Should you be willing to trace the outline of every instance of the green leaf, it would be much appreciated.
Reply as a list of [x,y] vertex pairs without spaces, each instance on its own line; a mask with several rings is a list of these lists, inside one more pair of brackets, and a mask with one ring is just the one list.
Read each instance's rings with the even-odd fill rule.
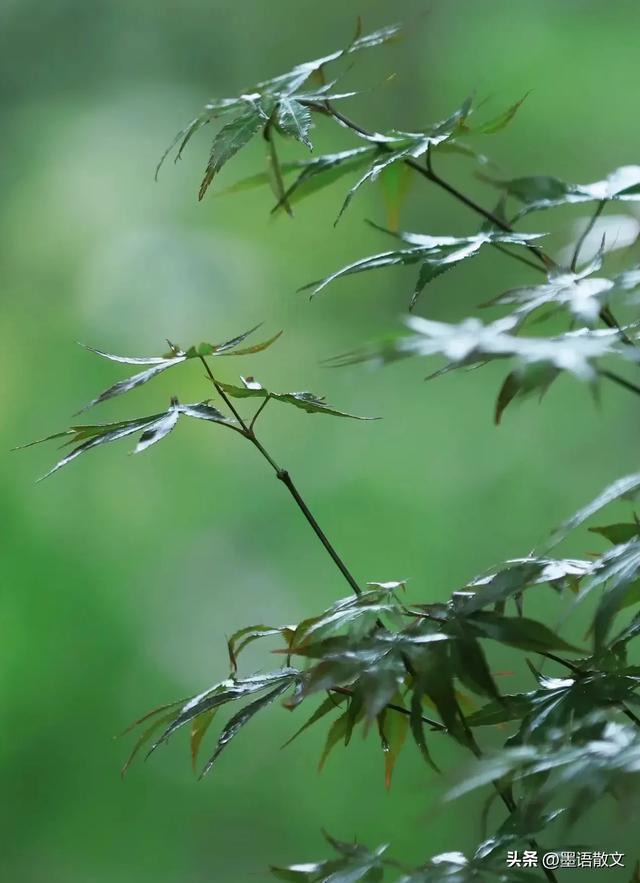
[[539,176],[527,177],[505,181],[500,181],[483,176],[485,180],[500,188],[523,204],[521,215],[534,211],[570,204],[607,201],[628,201],[640,199],[640,166],[631,165],[621,167],[615,170],[602,180],[583,185],[571,184],[549,176]]
[[552,364],[538,363],[520,365],[508,374],[500,389],[496,402],[494,419],[496,424],[500,423],[506,407],[516,398],[525,398],[537,392],[541,399],[559,374],[559,369]]
[[294,164],[291,169],[283,167],[285,172],[291,170],[299,170],[299,175],[286,191],[283,197],[272,210],[274,214],[286,204],[294,204],[332,184],[346,175],[356,171],[362,167],[378,152],[378,148],[374,146],[359,147],[318,157],[313,160]]
[[[180,415],[180,411],[176,408],[171,408],[167,413],[154,423],[147,427],[142,434],[133,453],[139,453],[163,439],[172,431],[176,424]],[[224,419],[222,415],[219,416]]]
[[616,355],[634,362],[637,357],[633,348],[624,343],[616,329],[602,329],[594,330],[585,328],[553,337],[525,337],[517,334],[519,323],[515,316],[506,316],[486,325],[473,316],[455,325],[412,316],[405,321],[413,333],[402,335],[330,360],[337,365],[346,365],[364,361],[374,361],[382,365],[405,358],[441,355],[448,359],[448,364],[430,376],[435,377],[459,367],[480,365],[495,359],[512,358],[520,366],[545,365],[558,371],[566,371],[580,380],[594,384],[598,378],[598,360],[608,355]]
[[297,91],[314,74],[329,64],[361,51],[383,45],[397,38],[401,30],[401,25],[391,25],[363,36],[358,35],[345,49],[335,51],[323,57],[297,65],[286,73],[262,82],[257,85],[256,89],[267,94],[284,95],[290,95]]
[[244,97],[215,99],[208,102],[202,113],[198,114],[189,124],[179,131],[158,162],[155,173],[155,179],[158,179],[159,172],[164,162],[173,149],[179,145],[175,158],[175,162],[181,159],[183,151],[193,136],[204,126],[221,116],[239,109],[243,106]]
[[277,108],[277,124],[282,134],[296,139],[311,151],[312,145],[309,136],[312,123],[311,113],[307,107],[290,97],[284,97],[279,102]]
[[[534,835],[545,831],[553,822],[558,820],[563,814],[563,809],[542,810],[533,803],[527,804],[521,802],[499,827],[495,834],[485,841],[477,848],[474,858],[474,862],[482,863],[486,860],[491,861],[502,862],[505,851],[508,847],[527,845],[527,841],[531,841]],[[496,872],[501,876],[502,870],[496,867]],[[515,880],[521,879],[516,875]]]
[[428,151],[451,143],[456,136],[464,133],[466,129],[465,121],[471,111],[472,99],[468,98],[450,117],[418,132],[409,132],[393,130],[386,134],[370,134],[358,129],[352,131],[360,137],[379,146],[380,154],[374,158],[371,165],[349,191],[336,219],[336,225],[356,193],[364,183],[376,181],[382,173],[389,170],[392,166],[419,159],[426,155]]
[[[355,726],[362,720],[364,712],[364,706],[363,695],[366,689],[364,685],[359,685],[350,699],[346,711],[346,721],[344,739],[345,746],[349,746]],[[372,719],[370,715],[366,723],[366,731]]]
[[413,660],[419,690],[424,692],[433,703],[449,733],[463,745],[468,746],[468,736],[460,718],[459,708],[453,684],[453,674],[446,646],[436,646],[427,646],[417,666]]
[[500,701],[493,701],[467,716],[467,723],[471,726],[492,726],[523,719],[534,709],[538,698],[538,693],[503,695]]
[[[362,707],[367,725],[371,723],[390,701],[402,684],[406,673],[403,656],[410,642],[397,635],[379,630],[356,642],[350,636],[330,637],[316,643],[292,649],[293,653],[312,659],[318,659],[318,663],[305,671],[298,702],[317,692],[349,685]],[[353,721],[347,720],[350,727]]]
[[373,420],[379,418],[363,417],[338,410],[328,405],[323,398],[308,392],[276,393],[266,389],[252,377],[241,377],[243,387],[235,385],[218,382],[225,393],[233,397],[240,398],[254,397],[264,399],[270,399],[292,405],[309,413],[324,413],[336,416],[347,417],[360,420]]
[[260,697],[252,702],[231,718],[219,737],[215,751],[202,770],[200,777],[204,777],[211,769],[222,752],[243,727],[259,712],[271,704],[288,690],[292,684],[289,679],[278,685],[266,695]]
[[121,770],[121,777],[124,778],[133,762],[140,751],[153,737],[160,728],[168,723],[174,716],[174,712],[171,711],[155,719],[149,726],[145,728],[139,736],[129,756]]
[[410,247],[379,253],[351,263],[321,280],[317,280],[302,287],[301,291],[312,289],[312,297],[319,293],[330,284],[340,278],[374,269],[391,266],[404,266],[420,263],[420,272],[410,305],[412,308],[417,298],[427,283],[437,276],[461,262],[478,254],[482,247],[488,244],[506,244],[526,246],[533,240],[538,238],[539,234],[521,234],[487,230],[469,237],[435,236],[403,232],[395,235]]
[[506,876],[505,871],[506,866],[504,853],[486,856],[478,853],[471,859],[467,859],[461,852],[447,852],[434,857],[423,866],[402,877],[399,883],[484,883],[489,880],[499,883],[524,883],[540,883],[539,871],[530,871],[519,868],[509,868]]
[[393,25],[354,39],[346,48],[298,65],[287,72],[244,90],[238,97],[212,100],[174,139],[160,160],[156,174],[167,156],[178,144],[177,160],[191,139],[200,129],[220,115],[237,114],[232,120],[221,128],[214,139],[209,160],[198,198],[203,198],[213,178],[224,164],[242,148],[268,120],[274,108],[281,107],[277,114],[276,122],[283,131],[308,145],[308,122],[309,106],[351,97],[353,92],[339,94],[332,91],[333,82],[307,93],[298,93],[308,80],[330,63],[345,59],[358,52],[379,46],[396,38],[400,31],[400,26]]
[[637,729],[611,722],[592,719],[576,722],[572,729],[572,741],[568,742],[566,733],[560,734],[550,730],[547,739],[539,743],[503,749],[499,755],[476,762],[463,780],[449,793],[448,798],[456,797],[508,775],[512,779],[522,781],[525,788],[528,780],[532,776],[530,787],[535,794],[536,802],[541,809],[551,801],[556,801],[560,789],[563,796],[563,804],[568,807],[568,821],[575,821],[584,811],[607,793],[629,800],[637,794],[637,778],[640,767],[640,741]]
[[[180,353],[168,358],[155,358],[147,360],[147,365],[153,361],[152,367],[114,384],[105,390],[81,409],[81,413],[98,404],[128,392],[145,384],[169,368],[181,363],[187,358],[185,354]],[[93,352],[110,360],[128,364],[145,364],[141,359],[130,359],[126,357],[120,357],[87,347]]]
[[344,711],[333,723],[329,729],[324,748],[319,762],[318,769],[322,770],[333,748],[340,742],[344,741],[347,732],[348,720],[348,713]]
[[239,700],[274,687],[274,685],[282,686],[284,691],[284,685],[291,686],[299,677],[299,671],[289,668],[285,668],[273,673],[260,675],[242,679],[231,678],[218,683],[201,693],[193,697],[179,709],[170,725],[166,728],[159,738],[151,747],[149,754],[153,753],[159,746],[167,742],[176,731],[196,718],[232,701]]
[[[158,414],[148,417],[124,422],[117,424],[105,424],[101,426],[83,427],[84,426],[72,427],[66,432],[73,434],[72,442],[78,437],[83,438],[90,432],[91,436],[80,444],[64,457],[48,472],[44,475],[43,479],[48,477],[61,468],[67,465],[81,455],[94,448],[120,439],[147,429],[152,426],[164,415]],[[56,438],[62,434],[59,433],[48,438]]]
[[371,165],[349,190],[343,202],[336,219],[335,226],[338,223],[354,197],[362,185],[368,182],[376,182],[383,172],[388,171],[395,165],[424,154],[431,143],[431,139],[420,136],[415,139],[409,141],[409,145],[396,150],[389,150],[383,151],[375,156]]
[[440,772],[431,755],[426,742],[422,710],[423,710],[422,701],[425,691],[426,686],[422,676],[417,676],[414,680],[410,711],[410,725],[413,738],[425,762],[437,772]]
[[249,645],[255,641],[269,636],[290,634],[292,637],[294,626],[284,626],[274,627],[266,625],[253,625],[241,629],[237,631],[229,638],[227,643],[229,656],[231,667],[234,673],[237,671],[237,659],[241,652]]
[[290,744],[300,735],[329,713],[340,707],[347,699],[346,695],[338,694],[330,694],[318,707],[306,722],[295,732],[293,736],[288,739],[282,747],[286,747]]
[[626,644],[631,640],[635,639],[640,633],[640,615],[636,614],[632,621],[619,633],[611,643],[611,648],[614,653],[622,653],[626,652]]
[[341,630],[348,630],[349,636],[357,638],[366,636],[376,624],[380,616],[398,610],[398,603],[395,593],[402,583],[381,584],[362,593],[356,597],[350,596],[336,602],[321,614],[304,620],[295,627],[291,642],[292,651],[296,651],[309,643],[311,638],[317,641],[320,637],[324,638]]
[[149,366],[144,371],[110,386],[80,410],[84,411],[95,405],[130,391],[146,383],[169,368],[181,364],[187,360],[212,356],[242,356],[258,353],[268,348],[281,336],[282,330],[264,342],[238,349],[239,344],[261,326],[257,325],[240,335],[218,344],[202,343],[192,346],[186,351],[172,343],[170,353],[159,357],[130,357],[116,355],[85,346],[90,351],[113,362],[124,364]]
[[280,868],[275,866],[271,866],[270,871],[273,876],[280,880],[287,881],[290,883],[299,883],[299,881],[308,881],[313,879],[310,875],[308,863],[300,867],[305,869],[303,870],[295,870],[296,866],[292,866],[291,868]]
[[526,560],[516,562],[479,583],[472,583],[470,587],[478,587],[478,591],[464,603],[463,613],[467,615],[489,606],[506,600],[522,592],[526,587],[541,581],[540,577],[548,563],[544,559],[538,560],[534,559]]
[[[282,335],[283,331],[281,330],[271,337],[264,341],[238,349],[236,345],[238,341],[243,340],[246,336],[246,334],[236,339],[232,349],[230,342],[222,345],[214,346],[211,352],[206,355],[221,356],[242,356],[255,354],[264,351],[272,345]],[[200,345],[207,347],[210,345]],[[189,357],[189,350],[187,354]]]
[[601,535],[614,545],[623,544],[640,535],[640,525],[634,522],[630,523],[620,523],[599,527],[590,527],[588,531]]
[[492,675],[483,651],[478,641],[466,633],[463,622],[461,622],[457,635],[457,639],[451,642],[449,646],[453,669],[459,680],[467,687],[474,692],[495,699],[501,697]]
[[401,208],[408,194],[412,182],[413,172],[406,164],[395,164],[383,170],[379,179],[385,207],[387,227],[394,233],[399,230]]
[[140,432],[140,438],[133,453],[139,453],[166,437],[175,426],[180,416],[192,417],[228,425],[235,423],[212,406],[205,403],[183,405],[174,400],[168,411],[135,420],[87,426],[75,426],[61,433],[57,433],[39,441],[44,441],[70,435],[69,443],[82,442],[76,447],[43,476],[43,479],[48,477],[80,456],[93,448],[115,441]]
[[383,855],[388,847],[382,846],[373,852],[358,844],[346,844],[335,840],[325,833],[325,837],[337,854],[337,858],[321,862],[294,865],[284,868],[272,867],[271,872],[277,879],[288,881],[307,881],[307,883],[356,883],[361,880],[365,883],[380,883],[384,876]]
[[622,498],[632,499],[640,488],[640,473],[633,473],[617,480],[607,487],[593,500],[560,525],[553,533],[550,540],[550,545],[555,545],[563,539],[570,533],[606,506]]
[[583,329],[548,338],[517,336],[518,320],[515,316],[507,316],[486,325],[473,316],[457,324],[448,324],[411,315],[405,322],[413,334],[399,335],[393,338],[332,359],[333,364],[343,365],[369,361],[385,364],[405,358],[441,355],[450,361],[435,376],[458,367],[477,365],[496,359],[514,358],[521,365],[545,365],[558,371],[566,371],[581,380],[594,383],[598,375],[598,360],[607,355],[617,355],[634,362],[637,358],[633,348],[624,343],[615,329]]
[[640,579],[636,579],[631,582],[623,581],[609,587],[600,600],[593,621],[593,631],[596,653],[602,650],[614,620],[618,613],[628,607],[640,603]]
[[615,617],[621,610],[640,601],[640,538],[635,537],[625,543],[615,546],[598,560],[594,567],[594,572],[581,592],[581,598],[600,585],[605,585],[605,590],[599,602],[593,621],[593,628],[596,652],[601,651],[608,633]]
[[496,116],[479,125],[479,126],[470,128],[466,134],[473,135],[489,135],[494,134],[504,129],[511,122],[530,93],[526,93],[523,97]]
[[515,314],[524,317],[543,307],[551,306],[568,310],[569,314],[587,325],[595,325],[602,310],[616,286],[613,280],[594,276],[584,273],[559,272],[549,276],[549,281],[544,284],[513,289],[492,300],[489,305],[516,305]]
[[212,146],[205,173],[200,186],[198,198],[202,200],[215,176],[225,164],[231,158],[243,147],[247,144],[261,127],[266,123],[268,116],[257,102],[251,102],[238,116],[222,127],[215,137]]
[[[218,189],[213,195],[214,198],[227,196],[232,194],[250,191],[263,186],[271,185],[272,181],[272,176],[271,171],[268,167],[267,170],[256,173],[241,179],[223,188]],[[280,171],[283,177],[295,171],[299,170],[304,163],[296,161],[297,162],[280,162]]]
[[573,653],[582,653],[580,649],[563,640],[560,636],[538,621],[523,617],[507,617],[484,611],[478,611],[465,617],[465,621],[475,632],[480,637],[489,638],[498,642],[521,649],[543,653],[547,651],[560,650]]
[[159,172],[167,157],[175,147],[179,146],[176,156],[175,163],[180,158],[184,149],[196,132],[211,121],[211,116],[207,113],[202,113],[195,118],[185,127],[179,131],[162,155],[155,169],[155,180],[158,181]]
[[179,706],[183,705],[186,700],[183,698],[157,707],[148,712],[128,726],[119,736],[124,736],[135,729],[163,712],[173,709],[175,709]]
[[218,709],[211,709],[193,720],[191,730],[190,743],[192,766],[195,773],[196,770],[199,752],[203,740],[209,728]]
[[468,126],[467,121],[472,109],[472,98],[467,98],[460,108],[447,118],[418,132],[408,132],[393,130],[385,134],[371,134],[355,129],[354,133],[380,147],[380,154],[374,158],[371,165],[349,191],[338,215],[337,223],[355,195],[362,185],[388,175],[395,169],[422,158],[429,152],[443,151],[456,152],[474,156],[482,161],[484,157],[478,157],[474,150],[459,140],[465,136],[491,134],[498,131],[509,123],[522,103],[523,99],[493,119],[475,128]]
[[465,590],[474,590],[474,595],[465,600],[461,609],[464,614],[471,613],[493,604],[497,604],[522,593],[526,588],[546,583],[558,591],[568,587],[575,592],[580,581],[593,570],[593,562],[588,560],[574,559],[556,559],[544,557],[528,557],[508,560],[502,569],[485,574],[475,578],[465,586]]
[[[384,710],[379,717],[379,729],[384,757],[385,779],[385,788],[390,789],[395,766],[406,741],[409,729],[409,717],[397,712]],[[398,692],[393,698],[394,703],[403,707],[402,698]]]

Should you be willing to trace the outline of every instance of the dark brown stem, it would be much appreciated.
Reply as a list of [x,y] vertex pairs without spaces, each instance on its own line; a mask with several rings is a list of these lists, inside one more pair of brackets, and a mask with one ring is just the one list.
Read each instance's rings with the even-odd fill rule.
[[255,424],[258,418],[271,399],[269,393],[263,401],[251,420],[248,428],[252,431]]
[[277,191],[279,203],[285,210],[290,217],[294,216],[286,195],[281,166],[273,139],[272,124],[271,118],[263,130],[263,136],[268,146],[269,153],[269,157],[275,181],[275,186]]
[[517,253],[510,250],[500,243],[495,242],[491,243],[495,250],[499,251],[511,258],[518,261],[539,272],[545,272],[543,268],[540,264],[536,263],[525,256]]
[[[288,471],[276,467],[276,476],[286,487],[311,527],[329,555],[348,583],[355,595],[360,595],[362,591],[357,582],[321,528],[297,489]],[[267,454],[261,444],[255,438],[254,443],[263,455]],[[267,459],[274,465],[272,459],[267,455]]]
[[[441,732],[446,732],[447,728],[440,722],[422,715],[420,719],[434,730]],[[387,703],[386,708],[397,712],[407,716],[411,716],[411,711],[403,707],[393,703]],[[329,691],[343,695],[353,697],[353,691],[345,687],[333,687]]]
[[637,385],[631,382],[619,375],[611,371],[605,369],[601,369],[598,375],[605,377],[620,386],[640,396],[640,386]]
[[213,384],[221,398],[227,406],[239,424],[245,434],[248,432],[248,427],[228,396],[213,375],[207,362],[203,356],[199,356],[209,378]]
[[587,237],[593,228],[604,208],[606,204],[606,200],[602,200],[598,204],[595,211],[576,244],[571,263],[571,271],[575,273],[581,250],[584,243]]
[[281,468],[258,439],[253,428],[256,419],[266,401],[258,411],[249,425],[245,422],[220,384],[214,376],[205,358],[201,356],[200,359],[206,370],[208,376],[220,396],[238,422],[241,428],[241,434],[252,443],[270,465],[278,478],[285,486],[295,501],[310,526],[348,583],[355,595],[360,595],[362,590],[342,559],[337,552],[320,526],[299,492],[287,470]]
[[582,675],[583,671],[577,665],[550,652],[544,651],[539,651],[540,655],[566,668],[576,675]]
[[640,729],[640,718],[632,711],[628,707],[625,703],[621,703],[621,708],[626,717],[632,721]]

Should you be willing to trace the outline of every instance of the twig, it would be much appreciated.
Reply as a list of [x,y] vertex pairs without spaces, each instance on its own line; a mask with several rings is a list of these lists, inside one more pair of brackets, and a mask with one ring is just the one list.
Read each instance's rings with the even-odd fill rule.
[[247,440],[251,442],[273,469],[277,477],[285,486],[295,501],[310,526],[348,583],[355,595],[360,595],[362,590],[342,559],[337,552],[320,526],[295,485],[288,471],[280,467],[256,436],[254,429],[256,418],[266,403],[266,399],[248,426],[237,410],[221,385],[214,376],[205,358],[199,357],[205,368],[208,376],[220,396],[237,420],[241,428],[240,432]]
[[[426,179],[437,185],[485,219],[505,232],[513,232],[512,226],[490,211],[485,209],[480,205],[450,184],[433,171],[428,150],[427,153],[428,166],[424,166],[411,157],[403,160],[406,165]],[[343,114],[331,106],[321,109],[319,105],[314,105],[315,109],[327,112],[344,126],[369,139],[373,139],[374,135],[361,127]],[[535,245],[526,245],[530,252],[534,254],[541,265],[526,261],[529,265],[543,272],[554,262]],[[507,255],[521,261],[523,256],[516,255],[510,251],[500,248]],[[379,145],[382,150],[390,151],[389,147],[382,142]]]
[[267,394],[265,398],[251,420],[249,425],[249,429],[252,430],[258,418],[264,409],[271,399],[270,394]]
[[538,651],[538,654],[565,667],[573,673],[577,675],[583,675],[583,670],[573,663],[548,651]]
[[575,273],[581,250],[585,241],[601,214],[606,204],[606,200],[602,200],[598,204],[590,220],[578,240],[576,244],[571,263],[571,271]]
[[224,390],[213,375],[207,362],[203,356],[198,356],[203,365],[211,382],[212,382],[218,393],[240,425],[244,434],[249,430],[243,419]]
[[[440,722],[425,716],[421,714],[421,720],[428,725],[434,730],[441,732],[447,732],[446,726]],[[387,703],[386,708],[397,712],[407,716],[411,716],[411,711],[403,707],[393,703]],[[345,687],[332,687],[329,691],[343,695],[353,697],[353,691]]]
[[636,726],[640,728],[640,718],[632,711],[628,707],[625,703],[621,703],[620,707],[627,718],[629,718]]
[[637,385],[616,373],[606,369],[600,369],[598,374],[610,380],[620,386],[640,396],[640,386]]

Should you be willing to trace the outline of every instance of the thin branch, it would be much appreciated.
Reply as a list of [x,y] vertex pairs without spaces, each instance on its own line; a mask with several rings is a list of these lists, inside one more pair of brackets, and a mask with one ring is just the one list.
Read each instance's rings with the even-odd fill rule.
[[212,373],[210,368],[206,360],[203,356],[199,356],[199,358],[205,368],[208,376],[222,399],[234,416],[242,428],[243,432],[247,434],[248,428],[243,419]]
[[616,373],[606,369],[600,369],[598,372],[600,376],[605,377],[620,386],[640,396],[640,386],[637,385]]
[[583,675],[583,670],[573,663],[548,651],[538,651],[539,655],[553,661],[569,670],[576,675]]
[[628,707],[625,703],[621,703],[621,708],[626,717],[630,719],[639,729],[640,727],[640,718],[632,711]]
[[271,118],[264,129],[263,136],[268,146],[269,158],[272,167],[277,194],[278,204],[282,206],[290,217],[294,216],[292,210],[287,198],[279,159],[273,138],[272,125]]
[[258,418],[264,409],[271,399],[270,394],[267,395],[254,415],[249,425],[249,430],[252,431],[255,424]]
[[262,408],[260,408],[249,425],[244,420],[213,374],[205,358],[200,356],[209,378],[222,399],[237,420],[241,428],[240,432],[246,439],[252,443],[273,469],[277,477],[285,486],[293,498],[309,524],[329,555],[348,583],[355,595],[360,595],[362,590],[344,562],[335,549],[322,529],[297,488],[287,470],[281,468],[266,449],[257,437],[253,428],[255,421]]
[[583,244],[599,218],[606,204],[606,200],[602,200],[598,204],[590,220],[578,240],[576,244],[571,263],[571,271],[575,273],[580,254]]
[[[287,470],[277,469],[276,473],[277,477],[287,488],[309,524],[332,559],[348,583],[355,595],[360,595],[362,591],[357,582],[321,528],[300,494]],[[264,447],[254,438],[254,443],[265,456]]]
[[607,327],[617,330],[622,340],[628,345],[635,348],[637,345],[627,334],[615,317],[608,305],[603,305],[598,316]]
[[[513,227],[490,211],[485,209],[480,205],[447,182],[433,171],[428,150],[427,157],[428,167],[422,165],[414,159],[408,158],[403,161],[406,165],[426,179],[437,185],[485,219],[506,232],[513,232]],[[331,106],[326,109],[323,108],[323,112],[327,112],[344,126],[369,139],[374,139],[374,135],[361,127],[336,109]],[[526,261],[530,266],[534,267],[539,271],[546,272],[546,268],[553,264],[550,259],[535,245],[527,245],[528,250],[535,255],[541,265]],[[504,249],[498,249],[517,260],[521,260],[521,256]],[[390,147],[380,142],[380,148],[389,151]],[[320,109],[316,104],[315,109]]]
[[522,263],[539,272],[543,269],[540,264],[536,263],[525,256],[512,251],[500,243],[494,242],[490,244],[496,249],[509,257]]
[[[425,716],[421,714],[421,720],[428,725],[434,730],[441,732],[447,732],[446,726],[440,722]],[[387,703],[386,708],[397,712],[407,716],[411,716],[411,711],[403,707],[393,703]],[[354,695],[353,691],[344,687],[331,687],[330,691],[346,696],[353,697]]]

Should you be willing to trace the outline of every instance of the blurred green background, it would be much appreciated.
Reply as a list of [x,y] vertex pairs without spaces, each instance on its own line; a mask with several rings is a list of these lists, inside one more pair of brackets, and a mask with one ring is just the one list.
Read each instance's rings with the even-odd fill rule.
[[[368,30],[398,19],[411,22],[406,41],[361,58],[349,81],[366,87],[398,76],[343,108],[370,128],[416,128],[446,115],[474,89],[493,112],[534,90],[512,126],[485,144],[507,174],[550,173],[578,181],[596,180],[617,165],[637,162],[640,122],[631,93],[637,77],[640,10],[635,0],[381,2],[363,4],[201,0],[110,2],[6,0],[0,5],[0,86],[4,160],[0,166],[0,354],[3,450],[65,426],[70,414],[125,372],[75,346],[76,340],[125,354],[161,353],[166,336],[183,344],[228,338],[259,321],[286,334],[269,353],[217,366],[225,379],[252,372],[277,389],[311,389],[338,406],[385,419],[366,425],[272,407],[264,418],[263,436],[274,456],[289,468],[319,519],[360,581],[410,577],[410,597],[435,601],[498,560],[527,553],[553,525],[614,478],[637,467],[637,418],[632,399],[611,387],[597,408],[584,388],[563,378],[540,408],[532,401],[509,411],[501,428],[492,425],[492,406],[504,369],[455,374],[424,385],[425,365],[408,362],[379,372],[362,366],[330,371],[321,360],[386,331],[406,309],[413,275],[393,270],[346,280],[310,303],[297,286],[388,244],[362,220],[386,221],[379,190],[365,187],[337,229],[332,226],[345,182],[300,206],[295,219],[270,222],[267,190],[195,201],[209,138],[197,137],[179,166],[167,165],[156,185],[152,170],[166,143],[202,104],[345,44],[361,12]],[[324,855],[320,831],[392,844],[395,855],[416,862],[437,851],[470,847],[480,839],[476,796],[452,806],[439,803],[443,785],[407,748],[390,793],[384,792],[382,763],[375,739],[335,751],[321,777],[315,772],[324,726],[280,752],[279,747],[300,721],[274,708],[240,736],[209,779],[198,784],[191,775],[185,738],[179,738],[122,782],[118,772],[130,746],[111,738],[145,709],[204,688],[226,674],[225,636],[249,622],[295,622],[348,593],[339,575],[264,462],[233,434],[186,422],[169,440],[138,459],[126,456],[126,443],[91,455],[43,484],[33,483],[54,461],[53,448],[4,455],[0,672],[1,879],[25,883],[201,883],[267,879],[266,866]],[[420,307],[422,314],[451,321],[530,275],[518,264],[489,251],[428,288]],[[94,413],[100,421],[159,410],[172,392],[189,402],[210,393],[196,365],[191,365]],[[473,232],[479,222],[463,208],[418,180],[405,207],[404,226],[433,234]],[[634,836],[613,816],[585,828],[594,849],[631,849]],[[258,138],[221,176],[218,189],[261,167],[264,153]],[[448,176],[490,206],[495,197],[460,160],[441,165]],[[316,136],[321,149],[350,145],[348,134],[320,121]],[[537,218],[538,229],[558,229],[581,218],[580,211]],[[464,759],[437,743],[432,748],[442,766],[459,769]],[[247,658],[257,669],[276,665],[266,649]],[[503,687],[510,692],[529,681],[507,671]],[[554,601],[544,596],[537,611],[552,616]],[[569,550],[585,554],[584,537]]]

